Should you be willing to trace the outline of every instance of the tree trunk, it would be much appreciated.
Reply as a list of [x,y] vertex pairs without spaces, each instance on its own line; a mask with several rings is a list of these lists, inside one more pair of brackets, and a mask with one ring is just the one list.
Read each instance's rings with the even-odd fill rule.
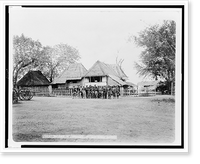
[[171,95],[171,83],[169,79],[168,84],[169,95],[170,93]]
[[51,84],[53,81],[53,70],[54,72],[53,68],[51,71],[50,78],[49,79]]

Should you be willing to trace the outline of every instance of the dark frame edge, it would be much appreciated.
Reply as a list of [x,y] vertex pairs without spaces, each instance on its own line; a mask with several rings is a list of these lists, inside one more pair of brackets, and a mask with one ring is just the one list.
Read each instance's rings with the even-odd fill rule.
[[[33,8],[47,8],[45,7],[55,8],[59,7],[60,8],[83,8],[87,7],[100,8],[181,8],[182,10],[182,56],[181,75],[182,79],[181,84],[182,84],[181,89],[182,89],[181,94],[181,144],[180,146],[174,145],[157,145],[159,146],[143,145],[114,145],[108,146],[110,145],[21,145],[21,148],[135,148],[156,149],[154,148],[162,149],[160,148],[169,149],[184,149],[184,42],[184,36],[185,28],[184,21],[185,9],[184,11],[185,6],[183,5],[80,5],[82,6],[76,5],[61,6],[45,5],[23,5],[20,7]],[[5,8],[5,61],[5,112],[5,148],[8,148],[8,137],[9,135],[8,130],[9,116],[8,118],[9,112],[9,85],[8,87],[9,81],[9,5],[6,5]]]
[[7,4],[5,7],[5,148],[8,148],[8,140],[9,132],[8,134],[9,118],[9,100],[8,102],[9,98],[9,7]]

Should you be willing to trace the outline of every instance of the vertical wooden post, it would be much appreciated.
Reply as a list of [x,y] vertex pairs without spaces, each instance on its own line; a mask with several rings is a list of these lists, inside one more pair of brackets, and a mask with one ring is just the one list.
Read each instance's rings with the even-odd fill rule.
[[49,85],[48,90],[49,88],[49,93],[51,96],[52,92],[52,85]]

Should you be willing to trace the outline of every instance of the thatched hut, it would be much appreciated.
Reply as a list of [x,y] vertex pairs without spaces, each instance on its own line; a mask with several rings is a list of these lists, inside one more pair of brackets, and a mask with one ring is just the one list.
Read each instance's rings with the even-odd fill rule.
[[83,80],[84,86],[90,86],[88,85],[95,86],[93,85],[100,86],[108,86],[106,85],[112,86],[116,85],[121,86],[126,85],[125,79],[126,81],[127,77],[120,67],[116,65],[112,65],[103,63],[104,62],[97,61],[86,73]]
[[42,95],[44,96],[49,94],[49,90],[48,87],[50,83],[47,78],[43,75],[41,71],[37,70],[39,71],[30,71],[21,78],[17,83],[17,87],[24,89],[29,89],[35,93],[35,95]]
[[82,79],[83,75],[87,72],[86,68],[80,63],[72,63],[74,64],[70,64],[57,78],[56,77],[49,87],[50,91],[50,94],[57,95],[71,95],[71,88],[80,86],[84,85],[82,83]]
[[80,63],[73,63],[75,64],[70,64],[58,77],[54,79],[55,80],[51,83],[53,87],[54,88],[58,88],[62,89],[71,88],[74,86],[81,86],[82,84],[82,79],[83,75],[87,72],[86,68]]

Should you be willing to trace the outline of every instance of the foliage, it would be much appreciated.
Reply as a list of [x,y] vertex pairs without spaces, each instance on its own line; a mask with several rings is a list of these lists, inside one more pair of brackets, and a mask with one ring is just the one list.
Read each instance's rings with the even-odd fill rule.
[[14,51],[13,58],[13,83],[15,87],[17,82],[21,77],[22,77],[30,70],[35,69],[39,70],[48,78],[50,82],[52,82],[54,78],[60,74],[66,67],[68,65],[75,62],[80,59],[79,53],[78,50],[66,44],[60,44],[56,45],[53,47],[48,46],[44,47],[42,45],[39,41],[34,41],[32,38],[26,37],[22,34],[21,36],[14,36],[13,41],[13,53]]
[[14,86],[15,86],[19,78],[21,78],[28,70],[38,66],[40,60],[40,56],[42,51],[42,44],[38,41],[34,41],[33,39],[26,37],[22,34],[21,36],[14,36],[13,41],[13,53],[14,51],[13,58],[13,82]]
[[60,74],[70,63],[73,63],[79,60],[80,58],[78,50],[66,44],[59,44],[52,47],[48,46],[43,48],[43,57],[42,62],[40,66],[40,69],[49,80],[51,82],[52,82],[54,78]]
[[163,94],[170,94],[169,85],[168,87],[169,83],[166,81],[160,81],[156,89],[157,91],[162,93]]
[[147,28],[143,31],[140,32],[138,37],[134,37],[135,43],[139,46],[144,48],[144,52],[143,50],[140,57],[141,58],[141,62],[139,63],[135,63],[135,66],[138,71],[139,76],[150,76],[156,79],[156,80],[159,78],[164,80],[170,83],[170,82],[174,81],[175,73],[175,54],[176,48],[175,50],[176,44],[176,25],[174,21],[163,21],[165,22],[161,25],[155,25]]

